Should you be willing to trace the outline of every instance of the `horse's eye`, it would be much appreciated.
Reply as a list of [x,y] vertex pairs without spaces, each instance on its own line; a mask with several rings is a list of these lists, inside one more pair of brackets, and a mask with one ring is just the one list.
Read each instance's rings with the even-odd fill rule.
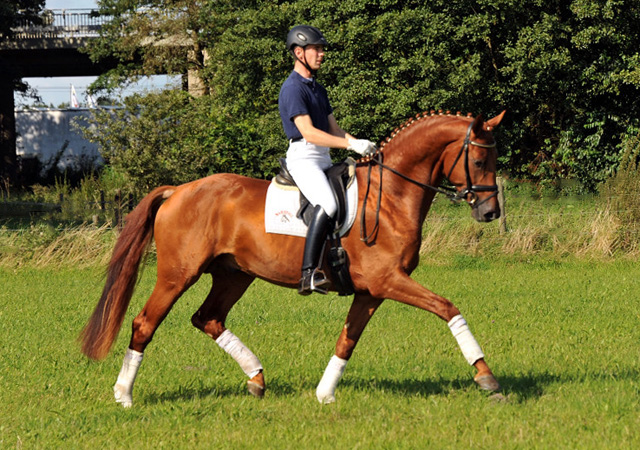
[[475,167],[480,169],[484,167],[485,163],[485,161],[483,160],[475,160],[475,159],[472,161]]

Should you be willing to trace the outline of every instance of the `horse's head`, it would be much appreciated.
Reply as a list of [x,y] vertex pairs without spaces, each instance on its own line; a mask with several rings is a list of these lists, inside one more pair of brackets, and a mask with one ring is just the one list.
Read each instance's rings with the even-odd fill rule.
[[464,200],[471,206],[474,219],[481,222],[488,222],[499,218],[500,210],[497,198],[496,171],[497,156],[496,143],[491,131],[500,123],[506,111],[487,121],[484,121],[481,115],[477,117],[467,125],[466,131],[462,132],[460,138],[449,145],[443,154],[443,171],[450,183],[454,185],[457,191],[456,198]]

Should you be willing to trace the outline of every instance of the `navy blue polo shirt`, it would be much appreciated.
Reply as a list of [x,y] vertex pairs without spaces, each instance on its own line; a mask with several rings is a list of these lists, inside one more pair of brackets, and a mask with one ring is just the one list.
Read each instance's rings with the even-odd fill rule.
[[280,114],[285,133],[288,139],[298,139],[303,137],[293,122],[293,118],[298,115],[309,115],[314,126],[322,131],[329,132],[329,126],[328,117],[333,111],[329,101],[326,89],[314,79],[308,80],[295,71],[293,71],[284,83],[281,88],[278,101]]

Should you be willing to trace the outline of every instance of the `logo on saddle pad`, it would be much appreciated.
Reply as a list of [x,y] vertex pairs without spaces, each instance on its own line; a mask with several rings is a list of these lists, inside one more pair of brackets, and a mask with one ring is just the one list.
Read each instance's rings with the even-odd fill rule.
[[[295,186],[281,184],[279,176],[274,178],[268,188],[265,206],[265,232],[270,233],[306,237],[308,227],[298,215],[301,205],[301,198],[299,189]],[[354,179],[348,184],[344,201],[344,218],[342,225],[338,231],[339,236],[343,236],[351,227],[354,223],[357,210],[358,191],[357,184]]]

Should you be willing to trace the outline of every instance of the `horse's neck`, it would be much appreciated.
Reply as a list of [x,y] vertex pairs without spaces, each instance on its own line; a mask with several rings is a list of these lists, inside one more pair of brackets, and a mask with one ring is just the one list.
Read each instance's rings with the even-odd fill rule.
[[392,164],[408,172],[412,171],[429,170],[429,165],[433,165],[440,157],[448,144],[457,138],[457,131],[454,125],[460,119],[455,116],[428,116],[406,122],[401,128],[395,130],[393,134],[382,145],[382,150],[385,155],[385,162]]
[[[441,158],[446,147],[453,139],[444,129],[442,118],[427,117],[406,124],[399,130],[395,132],[382,148],[383,160],[384,164],[418,183],[412,182],[385,169],[382,176],[382,185],[383,195],[391,198],[391,204],[397,205],[394,209],[394,215],[403,216],[402,220],[420,227],[425,219],[434,196],[434,191],[421,185],[438,186],[442,178]],[[380,180],[375,179],[376,185]]]
[[[430,117],[425,119],[407,126],[399,132],[382,148],[384,164],[392,168],[405,176],[418,183],[433,186],[438,185],[442,177],[441,158],[447,145],[453,139],[443,132],[443,128],[429,122]],[[405,183],[416,184],[401,178],[397,181],[401,183],[397,188],[402,191],[406,188]],[[422,193],[425,193],[425,188],[420,188]]]

